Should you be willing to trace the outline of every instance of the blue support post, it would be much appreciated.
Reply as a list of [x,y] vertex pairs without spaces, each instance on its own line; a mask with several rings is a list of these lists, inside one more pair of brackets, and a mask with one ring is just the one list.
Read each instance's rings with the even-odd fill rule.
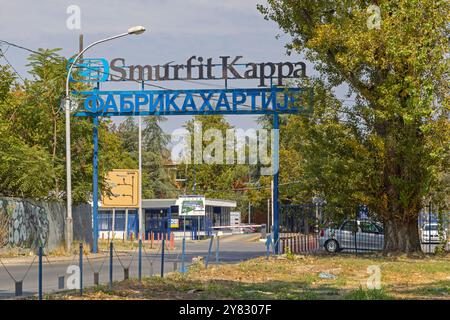
[[162,242],[161,259],[161,270],[160,275],[162,279],[164,275],[164,268],[165,250],[165,226],[163,226],[162,231]]
[[109,288],[112,289],[113,281],[113,242],[110,242],[110,255],[109,260],[110,265],[109,272]]
[[185,254],[186,244],[185,239],[186,241],[185,237],[183,237],[182,244],[182,255],[181,260],[182,258],[181,265],[181,272],[184,273],[186,272],[185,265]]
[[38,299],[41,300],[43,299],[42,290],[42,262],[43,250],[42,246],[39,246],[38,253]]
[[93,253],[98,253],[98,239],[99,235],[98,224],[98,123],[99,125],[98,117],[93,117],[93,123],[94,127],[93,128],[93,169],[93,247],[92,249]]
[[278,195],[278,191],[279,183],[278,181],[279,161],[279,116],[276,112],[273,115],[273,129],[275,130],[274,135],[274,139],[273,143],[274,147],[273,152],[273,161],[272,165],[274,170],[273,175],[273,203],[272,203],[274,215],[273,228],[275,251],[277,255],[279,252],[279,214]]
[[139,239],[139,243],[138,258],[138,280],[141,281],[142,277],[142,239]]
[[83,245],[81,242],[79,245],[79,259],[80,277],[80,295],[84,294],[83,293]]
[[170,236],[171,238],[171,208],[169,205],[168,212],[168,223],[167,227],[168,237],[169,242],[171,240]]

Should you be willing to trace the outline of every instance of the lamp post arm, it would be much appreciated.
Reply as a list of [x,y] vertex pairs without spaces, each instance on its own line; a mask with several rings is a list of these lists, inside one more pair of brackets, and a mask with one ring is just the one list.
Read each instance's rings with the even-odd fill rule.
[[66,80],[66,99],[70,98],[69,97],[69,88],[70,76],[73,68],[80,56],[89,49],[94,46],[101,43],[129,35],[129,33],[124,33],[117,35],[96,41],[89,45],[76,55],[74,59],[69,68]]

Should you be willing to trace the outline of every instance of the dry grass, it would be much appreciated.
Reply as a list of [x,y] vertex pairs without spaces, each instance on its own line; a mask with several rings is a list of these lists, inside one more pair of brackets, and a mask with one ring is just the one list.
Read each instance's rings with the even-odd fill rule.
[[[145,278],[142,283],[132,280],[115,283],[113,291],[103,286],[88,290],[83,297],[67,294],[54,295],[47,297],[53,299],[202,299],[450,299],[450,257],[419,258],[396,257],[388,258],[375,256],[359,257],[349,255],[297,256],[293,259],[282,257],[269,259],[259,258],[232,265],[213,266],[207,269],[198,264],[192,266],[187,274],[173,273],[162,279],[157,277]],[[380,266],[382,274],[381,278],[382,290],[368,290],[366,284],[368,276],[367,269],[371,264]],[[335,275],[336,279],[323,279],[318,276],[323,272]]]

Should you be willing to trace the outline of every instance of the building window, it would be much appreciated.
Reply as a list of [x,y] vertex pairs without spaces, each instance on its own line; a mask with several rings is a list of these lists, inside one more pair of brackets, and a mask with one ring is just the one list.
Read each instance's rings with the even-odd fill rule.
[[117,231],[125,231],[125,213],[122,211],[116,211],[115,214],[115,221],[114,230]]
[[98,225],[99,231],[111,231],[112,229],[112,215],[111,211],[105,211],[103,212],[99,212],[98,217]]

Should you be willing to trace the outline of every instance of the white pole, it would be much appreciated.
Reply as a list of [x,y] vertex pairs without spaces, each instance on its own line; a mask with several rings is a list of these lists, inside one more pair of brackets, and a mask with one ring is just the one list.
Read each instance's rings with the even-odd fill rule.
[[73,68],[80,56],[90,48],[100,43],[126,36],[130,34],[139,34],[146,30],[142,27],[133,27],[135,28],[130,28],[128,32],[97,41],[89,45],[76,55],[69,68],[66,81],[65,111],[65,118],[66,140],[66,187],[67,209],[65,237],[67,251],[71,251],[73,236],[72,204],[71,174],[71,142],[70,119],[70,102],[69,85],[71,73]]

